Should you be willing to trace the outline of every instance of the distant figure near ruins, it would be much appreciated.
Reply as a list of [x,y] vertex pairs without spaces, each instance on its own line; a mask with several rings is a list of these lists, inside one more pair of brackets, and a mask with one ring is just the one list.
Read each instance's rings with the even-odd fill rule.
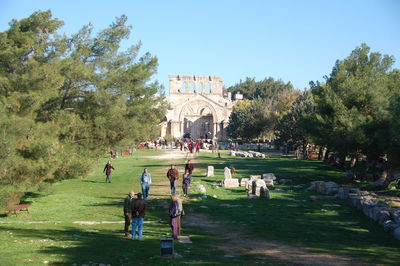
[[190,137],[193,139],[214,139],[223,140],[228,138],[226,129],[233,104],[237,101],[242,99],[242,95],[237,93],[232,100],[232,95],[224,90],[222,79],[219,77],[211,76],[169,75],[170,93],[166,100],[170,103],[172,109],[168,110],[167,114],[162,124],[161,133],[161,138],[169,135],[175,138]]

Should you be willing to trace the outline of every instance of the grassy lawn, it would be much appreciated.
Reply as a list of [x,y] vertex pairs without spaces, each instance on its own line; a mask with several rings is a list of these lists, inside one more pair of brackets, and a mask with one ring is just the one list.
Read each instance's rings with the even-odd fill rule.
[[[228,223],[235,221],[235,227],[257,238],[265,238],[308,248],[315,251],[361,258],[370,262],[396,265],[400,260],[400,241],[396,240],[389,234],[384,232],[381,226],[357,210],[348,206],[347,201],[323,201],[311,202],[307,198],[317,192],[306,191],[310,181],[315,180],[334,181],[340,183],[346,182],[344,173],[316,160],[297,160],[290,158],[273,157],[269,159],[245,158],[231,157],[227,155],[218,161],[212,154],[202,158],[203,163],[216,164],[216,178],[201,178],[202,182],[206,183],[209,195],[218,195],[217,199],[209,198],[199,203],[210,207],[201,211],[214,215]],[[223,177],[223,166],[234,165],[237,170],[235,178],[247,177],[251,174],[274,173],[278,179],[290,179],[294,181],[287,185],[278,185],[271,192],[272,200],[243,200],[245,193],[243,188],[225,189],[214,186]],[[234,208],[221,208],[220,204],[240,205]],[[294,185],[305,184],[304,189],[295,189]],[[290,197],[295,201],[274,198]],[[340,206],[323,206],[327,204],[335,204]]]
[[[218,247],[225,242],[223,234],[205,232],[201,226],[188,226],[183,228],[183,234],[191,236],[192,244],[182,244],[176,241],[175,246],[176,251],[181,257],[175,259],[159,257],[159,239],[170,235],[167,212],[167,194],[169,189],[165,182],[166,169],[173,162],[180,166],[185,163],[183,159],[174,161],[170,159],[156,160],[145,156],[160,155],[161,151],[138,151],[131,157],[124,157],[113,160],[113,164],[116,169],[112,176],[112,184],[106,184],[102,171],[107,158],[103,159],[85,180],[66,180],[50,187],[44,192],[30,192],[24,200],[32,205],[29,210],[30,214],[23,213],[17,217],[0,217],[0,265],[41,265],[45,264],[88,265],[108,264],[117,265],[251,265],[259,264],[285,265],[285,262],[272,257],[240,251],[231,258],[224,257],[227,253]],[[312,251],[348,256],[375,263],[396,265],[400,259],[400,241],[395,240],[376,223],[354,209],[347,206],[346,202],[311,202],[306,199],[312,194],[304,189],[292,188],[298,184],[307,184],[313,180],[330,180],[340,182],[344,180],[344,174],[318,161],[304,161],[287,158],[274,157],[265,159],[230,157],[225,153],[220,160],[213,154],[203,153],[195,162],[194,183],[190,200],[184,199],[184,206],[189,220],[191,214],[203,214],[218,220],[227,231],[238,232],[247,239],[266,239],[297,247],[307,248]],[[130,190],[140,191],[138,178],[145,166],[152,175],[154,186],[150,189],[149,209],[145,217],[144,241],[133,241],[123,237],[123,225],[122,200]],[[245,200],[244,188],[226,189],[215,186],[223,179],[223,167],[233,165],[238,169],[235,178],[246,177],[250,174],[275,173],[278,179],[284,178],[294,180],[291,184],[278,186],[271,192],[272,200]],[[195,189],[195,183],[202,183],[207,189],[207,198],[203,198]],[[206,165],[215,165],[215,177],[205,177]],[[98,223],[90,225],[79,225],[75,221],[92,221]],[[325,207],[328,203],[339,204],[343,207]],[[277,197],[290,197],[295,200],[273,199]],[[235,207],[228,208],[220,205],[229,204]]]

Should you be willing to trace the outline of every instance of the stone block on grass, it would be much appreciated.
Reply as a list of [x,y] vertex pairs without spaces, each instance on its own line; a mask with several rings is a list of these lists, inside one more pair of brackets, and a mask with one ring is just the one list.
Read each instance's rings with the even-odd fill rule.
[[267,180],[276,180],[276,176],[272,173],[264,173],[266,174],[262,174],[262,179]]
[[222,182],[222,186],[226,188],[234,188],[239,187],[239,179],[236,179],[230,178],[228,179],[224,179]]
[[214,176],[214,166],[208,166],[207,169],[207,177],[211,177]]
[[260,189],[261,187],[265,189],[266,187],[265,181],[261,179],[256,179],[258,180],[253,180],[252,183],[252,194],[259,196],[260,196]]
[[247,178],[241,178],[240,181],[240,186],[246,187],[244,186],[246,186],[246,182],[247,182],[251,179]]
[[260,179],[263,177],[260,175],[250,175],[249,178],[251,180],[255,180]]
[[267,187],[263,188],[265,187],[260,187],[260,197],[263,198],[270,200],[268,199],[270,199],[270,195],[269,191]]

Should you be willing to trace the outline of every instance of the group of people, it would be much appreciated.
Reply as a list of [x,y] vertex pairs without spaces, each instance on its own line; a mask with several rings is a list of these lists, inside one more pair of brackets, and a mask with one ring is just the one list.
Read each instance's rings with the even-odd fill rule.
[[217,146],[217,142],[210,139],[209,140],[205,139],[192,139],[188,138],[186,139],[177,139],[175,142],[176,149],[178,146],[181,151],[188,151],[191,153],[195,152],[198,153],[200,152],[200,149],[208,150],[212,147],[213,150],[216,150],[218,145]]
[[[184,196],[187,197],[189,193],[189,189],[192,178],[192,173],[194,169],[194,167],[190,159],[188,161],[185,166],[185,171],[182,178],[182,187]],[[171,165],[171,167],[168,171],[167,173],[167,177],[170,181],[171,194],[176,194],[176,185],[177,181],[179,178],[179,172],[175,166],[176,165]]]
[[[145,214],[147,207],[147,200],[149,196],[150,187],[152,182],[150,173],[149,173],[147,168],[144,168],[143,172],[140,176],[140,182],[142,190],[142,193],[138,193],[135,199],[135,194],[132,190],[124,200],[124,209],[125,225],[124,229],[125,235],[133,240],[142,240],[143,234],[143,227]],[[176,185],[179,178],[179,172],[175,165],[171,165],[170,169],[167,172],[167,177],[170,181],[171,195],[171,203],[169,210],[170,224],[173,238],[177,238],[180,234],[181,222],[181,217],[184,213],[182,202],[179,195],[176,191]],[[186,198],[189,193],[189,189],[194,169],[193,163],[189,159],[185,166],[185,171],[182,177],[182,184],[183,194]],[[112,170],[114,169],[109,161],[104,169],[108,180]],[[129,228],[132,223],[131,234]]]
[[[135,193],[131,191],[125,199],[124,202],[124,209],[125,225],[124,229],[125,233],[125,236],[130,237],[134,240],[136,240],[136,235],[138,236],[137,240],[142,240],[144,220],[145,214],[147,208],[147,204],[143,197],[141,193],[138,193],[136,199],[134,199]],[[132,222],[132,234],[129,233],[129,227]]]

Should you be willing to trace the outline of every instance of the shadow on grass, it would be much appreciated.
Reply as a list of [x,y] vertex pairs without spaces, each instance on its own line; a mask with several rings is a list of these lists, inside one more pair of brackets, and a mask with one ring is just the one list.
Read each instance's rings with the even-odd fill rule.
[[[243,233],[250,238],[269,239],[310,248],[315,251],[364,258],[372,262],[395,264],[400,260],[400,243],[389,234],[383,231],[382,227],[359,211],[348,206],[346,202],[334,202],[342,204],[341,208],[333,208],[323,205],[331,203],[326,201],[314,202],[309,202],[308,197],[316,192],[293,189],[293,185],[304,184],[314,180],[333,181],[343,185],[352,182],[346,179],[344,172],[316,160],[298,160],[291,158],[281,158],[273,157],[266,159],[230,157],[224,157],[220,165],[221,159],[216,159],[210,156],[204,155],[201,160],[209,165],[214,165],[216,176],[212,177],[200,177],[200,181],[209,186],[208,194],[217,193],[218,198],[209,197],[198,201],[191,201],[190,206],[197,212],[203,212],[221,222],[224,226]],[[243,178],[252,175],[260,175],[264,173],[274,173],[278,179],[293,179],[292,183],[288,185],[283,185],[284,191],[271,190],[272,196],[275,192],[280,197],[293,197],[295,201],[275,199],[267,200],[263,199],[245,200],[246,195],[243,189],[213,189],[211,185],[222,180],[224,166],[234,165],[236,169],[235,178]],[[240,205],[240,207],[227,207],[222,204],[235,205]],[[244,194],[242,198],[237,198],[240,193]],[[209,208],[200,208],[204,204]],[[222,200],[219,198],[229,198],[233,199]],[[200,195],[192,195],[196,197]]]
[[[375,263],[396,264],[400,258],[400,244],[387,233],[377,224],[363,215],[360,211],[352,209],[343,202],[338,202],[343,206],[338,209],[323,206],[326,202],[309,202],[274,199],[269,200],[263,199],[245,200],[247,199],[224,200],[208,197],[199,201],[192,201],[185,206],[192,211],[187,213],[188,218],[191,212],[198,212],[207,214],[210,219],[214,219],[222,225],[224,231],[240,232],[243,237],[249,240],[277,241],[301,248],[308,247],[313,251],[347,256],[364,259]],[[296,199],[304,195],[303,191],[289,193]],[[245,193],[240,190],[230,190],[230,194]],[[190,194],[191,198],[201,197],[201,194]],[[201,208],[205,205],[209,208]]]
[[33,202],[30,200],[27,199],[39,198],[47,196],[46,193],[29,192],[27,192],[21,197],[20,201],[20,204],[30,204]]
[[[201,180],[208,183],[216,184],[221,183],[220,181],[216,180],[206,179],[202,178]],[[196,177],[200,177],[201,179],[201,176],[193,176]]]
[[[160,256],[160,238],[169,237],[170,233],[169,219],[167,211],[170,201],[165,199],[152,199],[147,201],[149,208],[145,217],[144,234],[144,241],[136,241],[123,237],[123,224],[104,224],[72,226],[54,225],[43,225],[36,227],[27,228],[19,226],[1,226],[2,230],[13,233],[13,239],[17,239],[20,243],[29,241],[34,244],[34,248],[17,257],[21,259],[33,259],[33,262],[40,262],[46,260],[53,265],[64,265],[81,264],[96,265],[100,264],[125,265],[191,265],[201,263],[212,265],[222,265],[224,252],[216,249],[209,251],[210,245],[215,239],[206,235],[197,236],[195,245],[186,246],[175,241],[175,250],[184,257],[172,259]],[[106,206],[122,207],[121,202],[109,202]],[[183,253],[189,247],[191,253]],[[209,255],[204,257],[204,252]]]
[[[99,232],[89,232],[84,229],[66,227],[58,230],[54,229],[35,230],[29,229],[16,229],[12,227],[2,227],[6,230],[13,232],[14,236],[21,240],[40,239],[49,239],[55,241],[55,245],[42,247],[38,253],[49,256],[51,264],[56,265],[61,265],[77,263],[101,264],[99,263],[124,265],[141,264],[145,262],[153,262],[162,264],[165,259],[159,256],[159,240],[137,241],[122,237],[119,231],[107,230],[103,230]],[[58,256],[63,258],[61,262],[51,262],[51,256]],[[57,242],[64,242],[63,246],[57,246]]]
[[83,180],[82,181],[82,182],[89,183],[107,183],[104,181],[90,180],[85,179]]

